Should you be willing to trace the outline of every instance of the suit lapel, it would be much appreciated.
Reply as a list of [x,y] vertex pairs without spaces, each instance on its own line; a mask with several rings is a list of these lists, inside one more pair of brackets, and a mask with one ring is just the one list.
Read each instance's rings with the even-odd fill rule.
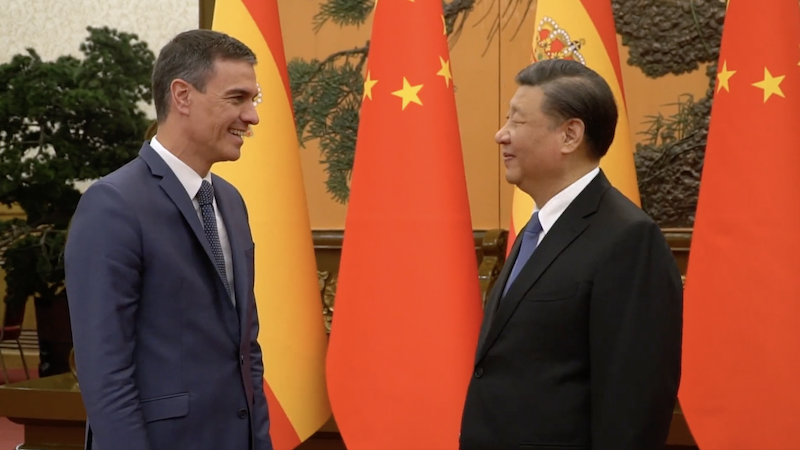
[[210,262],[214,265],[214,258],[211,248],[191,199],[188,195],[184,187],[172,171],[156,152],[148,144],[144,144],[138,155],[149,165],[152,174],[161,178],[160,186],[174,203],[190,226],[196,237],[202,246]]
[[247,259],[244,252],[245,247],[241,240],[242,233],[236,232],[236,224],[242,221],[236,219],[236,203],[241,203],[233,191],[226,186],[217,176],[212,174],[215,189],[217,205],[226,228],[231,250],[234,280],[233,286],[236,299],[236,310],[240,331],[240,339],[246,331],[246,327],[240,327],[246,322],[245,317],[247,309]]
[[476,357],[476,363],[480,361],[500,334],[523,298],[557,257],[590,225],[589,217],[596,212],[601,197],[610,186],[602,170],[567,208],[541,241],[531,257],[524,266],[504,297],[500,298],[511,268],[518,254],[521,238],[516,240],[512,254],[513,258],[508,258],[491,297],[500,303],[490,320],[486,333]]
[[479,336],[478,345],[478,350],[476,357],[482,353],[482,349],[485,343],[486,337],[495,316],[499,301],[508,279],[514,263],[518,255],[521,244],[522,233],[519,233],[505,262],[492,289],[488,300],[484,306],[484,318]]
[[[209,261],[217,274],[218,282],[223,283],[217,270],[213,254],[211,248],[191,199],[177,177],[158,154],[146,142],[138,154],[148,165],[153,175],[161,178],[159,185],[165,192],[179,210],[190,227],[203,248]],[[227,294],[224,294],[225,305],[221,305],[222,314],[225,318],[231,339],[238,347],[239,343],[237,315],[230,304],[230,299]],[[224,287],[220,290],[224,292]]]

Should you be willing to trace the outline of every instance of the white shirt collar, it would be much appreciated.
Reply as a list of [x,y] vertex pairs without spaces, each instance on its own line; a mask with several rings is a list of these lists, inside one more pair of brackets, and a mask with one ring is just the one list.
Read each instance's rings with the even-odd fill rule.
[[561,191],[552,198],[540,209],[536,208],[539,212],[539,220],[543,230],[540,234],[540,239],[549,231],[561,215],[567,208],[598,174],[600,169],[597,167],[577,180],[566,188]]
[[203,180],[207,181],[211,184],[211,177],[210,172],[204,177],[202,177],[190,167],[165,148],[158,140],[155,135],[150,141],[150,145],[161,157],[170,168],[184,187],[191,200],[194,200],[201,186]]

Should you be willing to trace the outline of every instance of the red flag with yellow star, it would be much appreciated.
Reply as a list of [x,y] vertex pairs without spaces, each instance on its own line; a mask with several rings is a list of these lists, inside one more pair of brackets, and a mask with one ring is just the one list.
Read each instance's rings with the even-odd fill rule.
[[328,391],[335,419],[348,450],[402,449],[406,450],[457,449],[461,415],[474,358],[482,314],[476,260],[448,49],[441,1],[380,0],[375,11],[360,120],[333,321],[327,360]]
[[730,2],[724,25],[717,80],[685,290],[683,377],[679,400],[689,426],[700,450],[795,450],[800,448],[800,433],[796,427],[800,419],[800,274],[800,210],[796,207],[800,184],[800,138],[796,132],[800,119],[800,6],[796,0],[735,0]]

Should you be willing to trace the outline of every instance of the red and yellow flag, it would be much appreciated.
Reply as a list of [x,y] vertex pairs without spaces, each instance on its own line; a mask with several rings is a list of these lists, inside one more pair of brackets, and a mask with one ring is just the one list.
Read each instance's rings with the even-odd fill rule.
[[[611,0],[539,0],[536,7],[536,28],[532,42],[532,61],[548,59],[569,59],[578,61],[592,69],[604,78],[611,88],[617,104],[619,117],[614,140],[607,154],[601,161],[600,166],[612,184],[636,204],[641,204],[633,155],[634,147],[631,140],[619,58]],[[513,197],[509,242],[513,242],[517,232],[527,223],[534,209],[534,203],[531,197],[515,187]]]
[[260,324],[259,341],[263,354],[265,385],[271,420],[271,436],[276,450],[292,450],[317,431],[330,417],[324,372],[326,341],[311,231],[295,127],[277,4],[277,0],[216,0],[212,28],[237,38],[249,46],[257,56],[256,75],[264,99],[259,108],[260,123],[254,127],[254,136],[244,142],[241,159],[237,163],[216,165],[214,171],[236,185],[247,203],[252,231],[257,250],[255,256],[255,292]]
[[334,416],[348,450],[401,449],[405,450],[458,449],[461,414],[472,369],[482,314],[476,260],[450,63],[441,1],[380,0],[375,10],[340,269],[327,364],[329,393]]
[[701,450],[795,450],[800,448],[800,381],[800,232],[800,210],[796,207],[800,183],[800,138],[796,132],[800,119],[800,6],[796,0],[733,0],[729,5],[722,38],[717,80],[686,282],[684,320],[683,372],[679,401],[695,440]]

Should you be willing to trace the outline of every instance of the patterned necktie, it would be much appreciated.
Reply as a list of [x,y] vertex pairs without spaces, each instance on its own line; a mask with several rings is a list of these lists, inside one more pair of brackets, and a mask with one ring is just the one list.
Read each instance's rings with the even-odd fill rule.
[[537,246],[540,233],[543,229],[538,217],[539,211],[535,211],[525,228],[522,239],[519,251],[510,275],[504,289],[503,296],[505,295],[511,285],[533,253]]
[[200,206],[204,230],[212,251],[217,269],[219,271],[225,287],[230,296],[231,292],[226,272],[224,257],[217,227],[216,217],[213,205],[214,193],[212,185],[208,181],[203,180],[196,197]]

